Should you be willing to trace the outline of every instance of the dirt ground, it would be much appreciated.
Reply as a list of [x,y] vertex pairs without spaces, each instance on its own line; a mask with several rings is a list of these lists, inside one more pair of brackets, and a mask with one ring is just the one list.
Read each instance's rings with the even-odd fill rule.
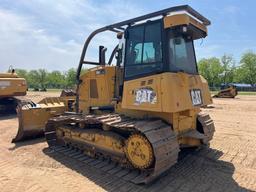
[[[89,166],[81,164],[67,157],[63,158],[58,154],[49,150],[46,143],[43,138],[16,144],[11,143],[12,138],[15,136],[18,125],[16,115],[0,117],[0,192],[28,192],[59,191],[63,192],[70,191],[74,192],[93,191],[169,191],[180,191],[184,192],[193,191],[252,191],[256,191],[256,96],[239,96],[235,99],[214,99],[214,103],[213,108],[202,109],[209,113],[215,122],[216,130],[214,137],[211,143],[211,148],[204,148],[200,150],[185,154],[177,164],[169,170],[167,174],[150,185],[135,185],[127,182],[119,178],[108,174]],[[38,97],[47,95],[58,96],[58,93],[29,93],[30,97],[35,100],[39,100]]]

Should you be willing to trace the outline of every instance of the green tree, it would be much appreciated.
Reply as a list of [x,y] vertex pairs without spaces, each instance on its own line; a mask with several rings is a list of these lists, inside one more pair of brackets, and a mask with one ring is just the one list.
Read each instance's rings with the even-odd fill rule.
[[245,83],[244,78],[246,75],[245,70],[242,68],[240,67],[242,66],[238,66],[234,71],[234,82],[239,83]]
[[73,68],[72,68],[68,70],[65,76],[66,76],[65,81],[66,79],[66,87],[69,88],[73,88],[75,86],[76,82],[76,70]]
[[237,70],[237,79],[242,82],[245,83],[252,84],[250,85],[256,84],[256,54],[251,51],[247,51],[249,52],[244,53],[242,57],[240,62],[240,66]]
[[199,72],[207,80],[210,87],[218,86],[220,85],[222,81],[221,74],[222,74],[224,70],[219,59],[215,57],[211,57],[213,58],[206,59],[202,59],[198,62],[198,66]]
[[46,88],[47,78],[47,71],[44,69],[39,69],[38,72],[38,78],[37,76],[39,83],[39,85],[41,89],[45,89]]
[[15,71],[18,75],[20,77],[27,79],[28,72],[26,70],[22,69],[15,69]]
[[29,85],[30,88],[39,88],[39,78],[38,80],[39,74],[37,70],[31,70],[30,72],[29,70],[27,77],[27,81]]
[[233,82],[235,73],[235,62],[232,56],[230,55],[228,55],[224,54],[221,58],[221,64],[223,69],[223,73],[221,74],[222,76],[222,83],[229,83]]
[[[76,69],[72,68],[67,71],[68,72],[63,73],[60,71],[56,70],[51,72],[47,72],[47,71],[43,69],[27,71],[23,69],[17,69],[16,71],[19,76],[25,78],[30,88],[36,88],[40,89],[49,88],[55,88],[59,89],[68,88],[73,88],[76,84]],[[81,71],[81,75],[82,75],[88,70],[86,69],[82,69]]]
[[58,89],[66,87],[65,86],[65,76],[59,71],[53,71],[49,73],[48,72],[47,79],[47,88],[58,88]]

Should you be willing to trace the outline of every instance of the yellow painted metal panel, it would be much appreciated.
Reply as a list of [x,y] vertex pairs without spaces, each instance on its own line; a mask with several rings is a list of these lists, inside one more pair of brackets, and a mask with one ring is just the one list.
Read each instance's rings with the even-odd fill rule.
[[16,78],[17,77],[13,78],[0,78],[0,97],[4,97],[21,96],[26,95],[27,87],[25,79],[21,78]]
[[[88,108],[91,106],[99,106],[110,105],[114,96],[114,89],[115,71],[115,67],[113,66],[101,66],[90,69],[86,74],[84,74],[79,78],[83,81],[80,85],[79,93],[80,97],[79,104],[80,108],[84,113],[88,112]],[[97,92],[97,97],[90,97],[95,94],[91,94],[90,95],[91,91]],[[95,87],[90,87],[90,81],[96,82],[92,85]]]
[[161,112],[162,110],[161,89],[161,75],[152,75],[154,76],[150,76],[133,80],[129,81],[125,81],[124,84],[122,103],[122,108],[133,109],[149,111],[156,111]]
[[176,15],[166,16],[164,19],[164,28],[168,28],[181,25],[187,25],[191,24],[198,28],[207,33],[207,27],[203,24],[189,16],[190,15],[184,14],[178,14]]
[[18,78],[18,75],[15,73],[0,73],[0,78]]
[[[161,85],[163,94],[162,95],[162,101],[164,101],[163,110],[165,112],[177,112],[191,109],[200,107],[211,103],[211,96],[210,96],[208,87],[207,83],[201,76],[197,75],[191,75],[184,73],[164,73],[162,74],[162,78]],[[193,90],[200,90],[201,95],[202,103],[201,105],[193,105],[192,100],[191,91]]]
[[[173,113],[193,109],[212,103],[207,83],[204,78],[198,75],[191,75],[184,73],[176,73],[166,72],[166,73],[145,77],[129,81],[125,81],[124,86],[123,96],[122,103],[122,108],[139,110],[150,111],[162,112]],[[152,101],[142,98],[140,103],[136,97],[138,97],[138,90],[152,90],[156,95],[156,100]],[[200,96],[203,104],[197,105],[193,105],[192,101],[191,90],[199,90]],[[152,84],[148,85],[149,80],[153,80]],[[145,94],[146,98],[149,94]]]

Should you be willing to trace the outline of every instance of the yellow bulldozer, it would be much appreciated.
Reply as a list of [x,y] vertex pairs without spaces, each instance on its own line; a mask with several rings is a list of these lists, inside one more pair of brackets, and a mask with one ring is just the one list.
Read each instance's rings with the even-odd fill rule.
[[[61,153],[70,152],[69,156],[80,160],[97,168],[119,176],[136,184],[150,182],[157,178],[177,162],[180,149],[188,147],[198,147],[202,145],[208,145],[213,136],[214,130],[214,124],[209,115],[201,112],[200,107],[213,103],[211,97],[207,82],[198,72],[193,41],[207,36],[207,26],[211,24],[209,20],[187,5],[169,8],[117,23],[100,28],[90,34],[84,45],[76,75],[77,85],[75,107],[75,112],[66,112],[49,119],[44,128],[46,140],[50,148]],[[116,34],[118,42],[107,62],[105,55],[107,48],[103,46],[99,46],[99,61],[88,61],[86,55],[87,49],[91,41],[97,34],[110,31]],[[32,115],[34,111],[30,105],[21,108],[20,114],[26,111]],[[86,73],[80,75],[83,65],[95,65],[95,67],[88,69]],[[53,110],[55,103],[53,102],[46,110]],[[38,127],[31,126],[30,130],[35,131]],[[40,113],[39,118],[45,115]],[[20,125],[24,131],[25,126]],[[114,64],[113,58],[117,58]]]
[[15,111],[15,109],[20,100],[18,96],[22,96],[26,95],[27,90],[27,86],[26,81],[24,78],[20,78],[15,72],[15,71],[11,66],[9,70],[7,73],[0,73],[0,112],[1,114],[10,112]]

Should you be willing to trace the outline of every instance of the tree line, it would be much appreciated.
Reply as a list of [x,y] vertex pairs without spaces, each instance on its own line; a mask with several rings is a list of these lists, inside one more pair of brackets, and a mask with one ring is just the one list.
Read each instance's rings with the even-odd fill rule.
[[237,64],[235,61],[232,55],[228,55],[226,54],[224,55],[220,58],[213,57],[205,59],[201,59],[198,63],[198,65],[199,73],[206,78],[210,87],[219,87],[222,83],[226,84],[227,83],[243,83],[247,84],[256,85],[256,55],[255,53],[251,51],[246,51],[242,56],[239,62]]
[[28,71],[23,69],[17,69],[15,70],[17,74],[21,77],[25,78],[27,82],[29,88],[36,89],[59,89],[74,88],[74,87],[76,83],[76,69],[72,68],[65,72],[62,72],[57,70],[50,72],[44,69],[32,70]]
[[[210,87],[219,87],[223,83],[244,83],[254,85],[256,84],[256,55],[253,51],[249,51],[244,53],[238,63],[236,63],[232,55],[225,54],[220,58],[214,57],[201,59],[198,63],[198,69],[200,74],[206,78]],[[72,68],[65,72],[62,72],[57,70],[50,72],[44,69],[32,70],[28,71],[23,69],[16,69],[16,73],[21,77],[25,78],[29,87],[35,89],[47,89],[52,88],[56,89],[73,88],[76,83],[76,69]],[[83,74],[84,72],[87,70],[83,70]]]

